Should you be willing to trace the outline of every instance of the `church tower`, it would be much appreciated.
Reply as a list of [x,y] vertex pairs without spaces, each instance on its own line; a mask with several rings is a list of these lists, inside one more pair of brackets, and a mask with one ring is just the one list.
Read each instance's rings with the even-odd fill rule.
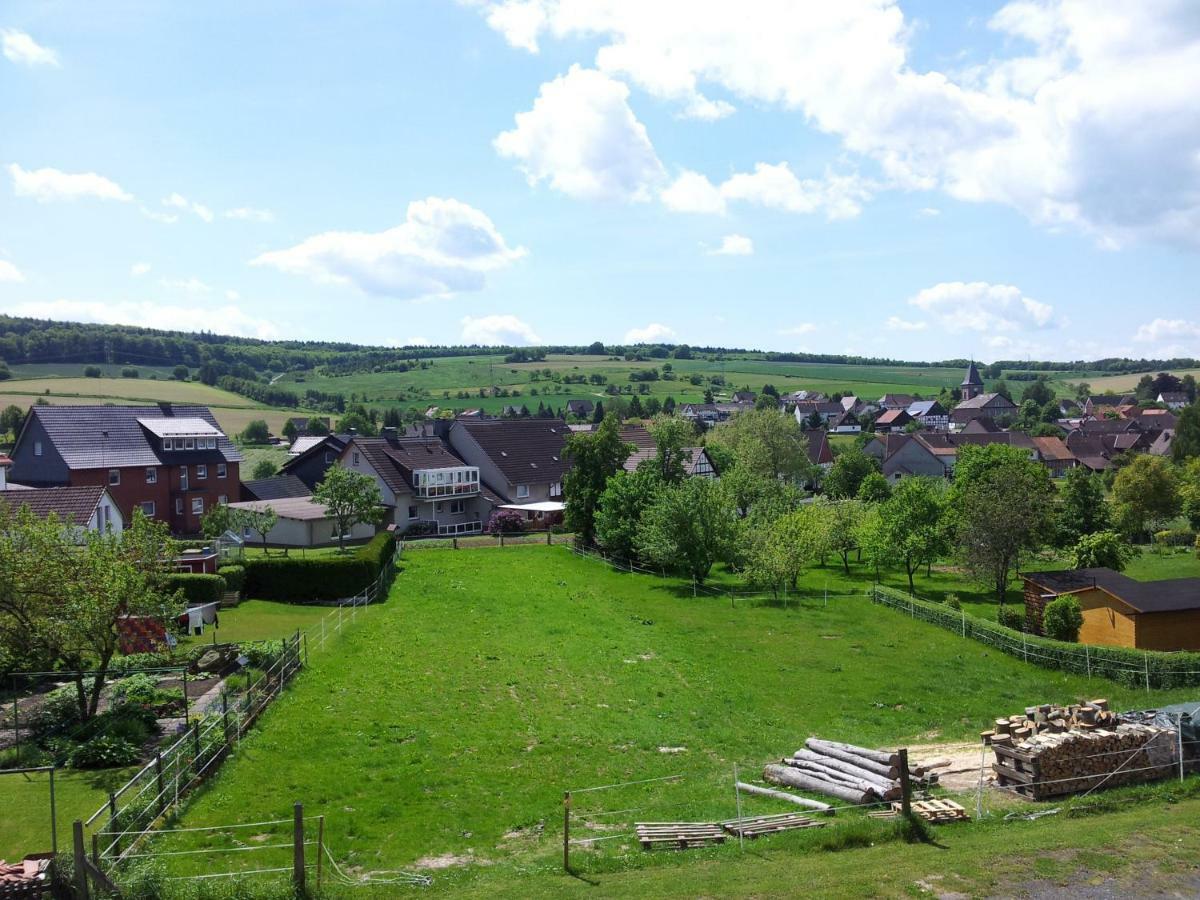
[[972,361],[966,374],[960,386],[963,400],[968,400],[978,396],[983,392],[983,383],[978,371],[974,362]]

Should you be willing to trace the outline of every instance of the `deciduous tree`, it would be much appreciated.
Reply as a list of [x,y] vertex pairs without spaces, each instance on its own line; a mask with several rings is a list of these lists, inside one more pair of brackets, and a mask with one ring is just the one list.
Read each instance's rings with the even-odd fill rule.
[[1057,514],[1057,528],[1060,546],[1073,546],[1083,537],[1106,529],[1110,523],[1109,511],[1104,498],[1102,479],[1080,465],[1067,471],[1059,493],[1060,501]]
[[1162,457],[1139,454],[1131,459],[1116,475],[1112,485],[1113,521],[1123,533],[1132,538],[1149,537],[1162,523],[1180,514],[1182,504],[1174,468],[1169,461]]
[[382,519],[383,511],[380,494],[374,478],[337,465],[330,467],[314,491],[313,500],[324,504],[337,525],[339,551],[344,549],[344,538],[356,524],[363,523],[376,524]]
[[565,517],[566,523],[584,543],[593,543],[595,535],[595,517],[597,506],[610,478],[619,471],[635,448],[620,438],[620,422],[614,413],[607,414],[594,431],[574,433],[568,437],[564,453],[570,465],[564,481],[564,491],[566,496]]
[[823,480],[823,487],[827,495],[834,499],[844,499],[856,497],[865,478],[869,475],[880,471],[878,460],[857,449],[850,449],[839,454]]
[[737,467],[763,477],[800,482],[808,477],[811,469],[807,453],[807,440],[795,418],[775,410],[750,410],[738,414],[714,427],[709,443],[727,448],[735,460]]
[[913,575],[919,568],[946,552],[948,541],[944,518],[946,507],[944,485],[940,480],[922,477],[909,477],[901,480],[887,500],[877,506],[878,518],[869,523],[870,530],[864,549],[877,566],[899,565],[906,573],[910,592],[915,591]]
[[716,562],[730,558],[735,550],[738,532],[736,515],[727,492],[719,481],[703,478],[690,478],[677,485],[665,486],[644,513],[636,536],[639,556],[665,568],[680,569],[702,583]]

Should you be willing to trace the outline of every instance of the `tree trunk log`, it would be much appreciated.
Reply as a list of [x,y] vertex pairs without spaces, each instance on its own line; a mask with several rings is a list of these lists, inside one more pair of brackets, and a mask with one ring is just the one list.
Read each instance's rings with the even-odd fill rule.
[[815,777],[837,783],[841,783],[855,789],[876,794],[886,799],[894,799],[901,796],[897,782],[878,781],[865,778],[860,778],[821,764],[805,760],[787,759],[783,763],[806,772]]
[[843,784],[834,783],[784,765],[771,764],[766,766],[763,773],[764,780],[772,783],[831,796],[855,804],[876,802],[879,798],[873,793],[866,793]]
[[771,789],[737,781],[737,788],[742,792],[781,800],[819,811],[830,811],[831,807],[827,804],[782,791]]
[[[899,767],[879,763],[862,756],[845,751],[830,748],[826,750],[816,751],[809,749],[798,751],[793,755],[797,758],[822,757],[831,761],[835,760],[842,762],[859,770],[868,772],[883,778],[894,780],[899,777]],[[800,756],[805,753],[805,757]]]
[[806,741],[806,746],[818,752],[825,752],[831,749],[839,750],[863,757],[874,762],[890,766],[899,766],[899,755],[895,753],[890,753],[883,751],[878,751],[843,743],[823,740],[815,738],[811,738]]

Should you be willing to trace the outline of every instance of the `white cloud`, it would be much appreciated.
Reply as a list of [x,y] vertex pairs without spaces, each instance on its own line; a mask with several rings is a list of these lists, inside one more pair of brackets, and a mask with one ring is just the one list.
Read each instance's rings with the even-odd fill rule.
[[59,66],[59,59],[56,52],[40,45],[27,33],[14,29],[0,29],[0,44],[4,55],[10,62],[30,66],[42,65]]
[[667,342],[676,336],[673,329],[660,323],[651,323],[642,328],[634,328],[627,331],[624,337],[624,343],[629,344]]
[[532,186],[546,180],[552,188],[577,199],[643,201],[651,198],[653,189],[665,174],[644,127],[628,105],[629,87],[597,71],[574,66],[564,75],[543,84],[531,110],[515,115],[516,127],[495,137],[494,147],[501,156],[516,160]]
[[1055,317],[1053,306],[1025,296],[1016,286],[979,282],[944,282],[922,290],[908,301],[911,305],[933,316],[944,329],[953,332],[964,331],[989,332],[1052,328],[1064,324],[1063,320]]
[[275,221],[275,215],[271,210],[251,207],[240,207],[232,209],[226,210],[223,214],[225,218],[263,223],[270,223]]
[[493,345],[523,345],[540,343],[542,341],[529,325],[513,315],[506,314],[477,317],[466,316],[461,319],[462,330],[461,339],[468,344]]
[[173,224],[177,222],[179,217],[174,214],[160,212],[149,209],[143,205],[139,207],[141,214],[151,220],[166,224]]
[[10,315],[59,320],[133,325],[156,329],[196,332],[207,331],[222,334],[268,339],[279,337],[279,331],[273,322],[251,316],[239,307],[231,305],[220,307],[194,305],[174,306],[151,302],[119,301],[115,302],[83,301],[61,299],[43,302],[35,301],[6,305],[3,310]]
[[34,197],[38,202],[49,202],[57,200],[74,200],[85,197],[124,202],[133,202],[133,196],[122,189],[116,182],[95,173],[68,173],[52,168],[26,170],[14,163],[8,166],[16,196]]
[[14,264],[5,260],[0,259],[0,283],[20,283],[24,281],[24,276]]
[[228,289],[224,291],[226,299],[232,301],[236,301],[240,300],[240,293],[236,290]]
[[1171,319],[1157,318],[1152,321],[1139,326],[1134,336],[1134,341],[1160,343],[1164,341],[1196,340],[1200,338],[1200,323],[1182,319]]
[[918,215],[923,218],[933,218],[941,215],[941,210],[934,207],[925,207],[918,210]]
[[162,200],[162,206],[191,212],[206,223],[211,223],[214,218],[212,211],[206,206],[197,202],[189,200],[177,192],[173,192]]
[[1195,102],[1195,85],[1200,82],[1200,20],[1193,0],[1016,0],[1000,8],[987,24],[1003,39],[985,63],[957,71],[916,69],[911,50],[917,23],[907,20],[897,0],[745,0],[739,3],[696,3],[692,0],[472,0],[511,44],[534,51],[543,39],[561,40],[565,48],[598,46],[593,65],[604,75],[620,78],[685,110],[706,108],[705,91],[715,87],[735,99],[802,117],[807,125],[838,140],[844,152],[880,165],[890,186],[938,190],[965,201],[1004,203],[1046,227],[1073,226],[1111,247],[1145,237],[1200,244],[1200,109]]
[[801,336],[813,333],[818,329],[815,323],[805,322],[797,325],[785,328],[780,330],[779,334],[786,336]]
[[728,202],[739,201],[767,208],[799,214],[824,213],[829,220],[852,218],[860,214],[863,203],[871,198],[877,186],[855,173],[841,175],[828,170],[822,178],[798,178],[785,161],[779,164],[757,163],[753,172],[735,174],[719,185],[714,185],[702,174],[685,170],[661,192],[660,198],[668,208],[678,212],[723,213]]
[[264,253],[250,261],[252,265],[270,266],[284,272],[305,276],[318,282],[354,285],[365,293],[407,299],[446,295],[483,289],[487,272],[508,266],[526,254],[525,248],[510,248],[485,213],[457,200],[432,197],[410,203],[404,223],[382,232],[327,232],[313,236],[290,248]]
[[927,323],[923,321],[909,321],[897,316],[891,316],[886,320],[885,329],[892,331],[904,331],[908,332],[921,331],[927,329]]
[[753,241],[748,237],[738,234],[731,234],[723,236],[720,246],[710,251],[710,255],[735,255],[739,256],[752,255],[754,251]]
[[147,262],[137,262],[130,266],[130,274],[134,277],[139,277],[148,273],[151,269],[151,264]]
[[185,279],[171,279],[163,278],[158,282],[161,286],[170,290],[178,290],[193,294],[199,294],[211,292],[211,287],[199,279],[193,276]]

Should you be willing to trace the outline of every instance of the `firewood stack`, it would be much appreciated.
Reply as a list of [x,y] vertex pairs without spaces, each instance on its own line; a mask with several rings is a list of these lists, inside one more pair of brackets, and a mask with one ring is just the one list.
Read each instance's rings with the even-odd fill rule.
[[1045,705],[1027,708],[1026,715],[997,719],[995,730],[983,733],[984,742],[991,746],[995,754],[994,770],[1000,785],[1037,800],[1093,789],[1154,780],[1171,775],[1177,766],[1175,731],[1150,725],[1119,723],[1103,699],[1068,708]]
[[[875,803],[899,799],[901,795],[899,753],[873,750],[847,744],[810,738],[803,748],[776,764],[765,766],[763,777],[768,782],[834,797],[855,804]],[[909,771],[913,786],[925,786],[936,783],[937,775],[931,769],[910,766]]]
[[0,897],[25,899],[41,897],[49,887],[46,877],[50,859],[46,857],[28,857],[21,862],[7,863],[0,858]]

